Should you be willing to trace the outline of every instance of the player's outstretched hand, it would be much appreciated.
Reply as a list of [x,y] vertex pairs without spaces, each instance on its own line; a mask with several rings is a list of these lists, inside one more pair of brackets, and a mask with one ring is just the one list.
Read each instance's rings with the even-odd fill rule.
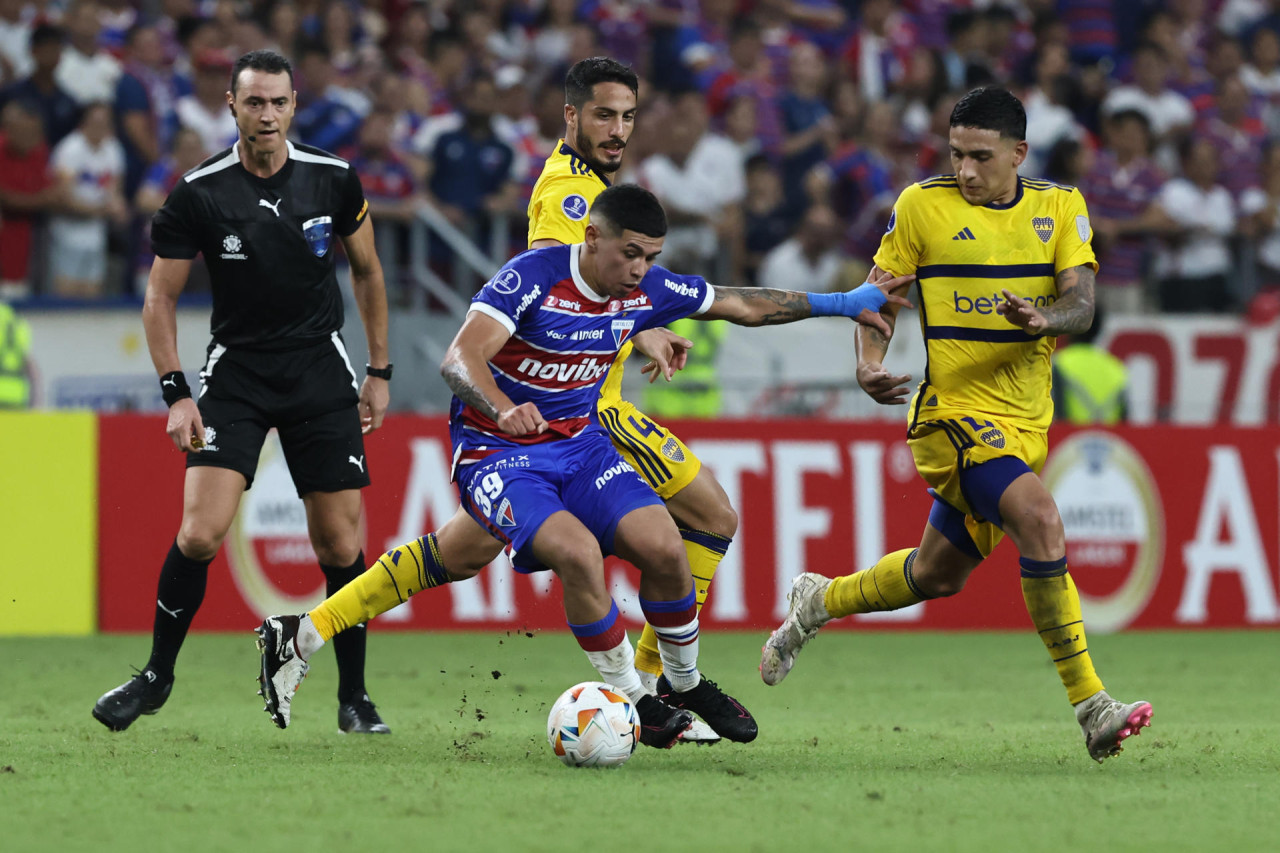
[[361,386],[358,406],[361,423],[362,434],[368,434],[380,428],[389,405],[389,381],[377,377],[367,376]]
[[893,375],[879,362],[865,362],[859,364],[856,372],[857,380],[861,388],[878,403],[884,405],[905,405],[910,389],[907,385],[912,378],[909,374]]
[[[883,304],[895,304],[900,307],[912,307],[912,303],[901,294],[916,277],[912,274],[894,277],[885,271],[879,271],[879,275],[875,275],[853,292],[856,293],[866,287],[873,286],[883,294]],[[866,308],[853,318],[859,324],[877,329],[886,336],[891,336],[892,330],[880,312],[884,310],[882,304],[877,310]]]
[[185,452],[198,451],[203,448],[205,435],[202,419],[194,399],[188,397],[177,401],[170,407],[166,429],[167,433],[178,449]]
[[996,311],[1012,324],[1033,335],[1042,334],[1048,326],[1048,322],[1040,311],[1029,302],[1006,289],[1002,290],[1005,301],[996,304]]
[[507,435],[518,436],[533,434],[540,434],[547,429],[547,424],[534,403],[526,402],[500,412],[496,421],[499,428]]
[[660,327],[645,330],[637,334],[631,339],[636,349],[651,359],[641,370],[642,374],[648,374],[651,385],[661,375],[668,383],[676,372],[686,367],[688,351],[694,346],[693,342],[666,329]]

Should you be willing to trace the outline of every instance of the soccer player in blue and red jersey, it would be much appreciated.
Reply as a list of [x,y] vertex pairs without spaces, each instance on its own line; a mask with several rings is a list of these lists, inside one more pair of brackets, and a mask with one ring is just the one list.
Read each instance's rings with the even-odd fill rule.
[[[512,260],[475,296],[467,319],[446,354],[442,372],[456,395],[450,412],[456,479],[464,508],[496,538],[511,545],[517,570],[551,569],[561,578],[567,622],[601,678],[635,699],[642,723],[642,742],[669,747],[698,713],[721,737],[740,742],[753,740],[758,729],[750,714],[697,670],[698,622],[692,577],[680,534],[660,498],[618,453],[598,421],[598,390],[618,349],[635,333],[683,318],[722,319],[748,326],[787,323],[813,316],[844,315],[887,332],[880,308],[907,301],[890,293],[910,282],[911,275],[837,294],[813,294],[757,288],[716,288],[698,276],[682,276],[655,265],[666,233],[666,216],[654,195],[635,185],[619,185],[601,192],[593,205],[584,243],[529,251]],[[269,618],[263,625],[263,692],[275,723],[287,726],[292,695],[307,669],[306,659],[322,642],[310,615]],[[656,698],[645,693],[634,667],[634,655],[604,580],[602,551],[622,557],[641,570],[640,603],[648,623],[654,628],[664,669]],[[389,552],[348,594],[372,601],[399,602],[383,588],[419,589],[429,585],[421,576],[420,540]]]

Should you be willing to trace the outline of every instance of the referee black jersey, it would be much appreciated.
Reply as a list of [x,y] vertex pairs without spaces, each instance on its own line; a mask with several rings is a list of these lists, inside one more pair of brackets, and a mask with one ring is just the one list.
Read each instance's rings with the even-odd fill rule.
[[265,179],[252,175],[239,162],[238,144],[212,157],[184,175],[154,217],[151,235],[153,252],[160,258],[191,259],[202,252],[210,271],[213,300],[211,331],[215,341],[229,347],[256,349],[283,349],[311,343],[329,336],[343,325],[343,306],[335,272],[335,238],[355,233],[369,210],[357,174],[348,162],[315,147],[289,142],[287,163],[275,174]]

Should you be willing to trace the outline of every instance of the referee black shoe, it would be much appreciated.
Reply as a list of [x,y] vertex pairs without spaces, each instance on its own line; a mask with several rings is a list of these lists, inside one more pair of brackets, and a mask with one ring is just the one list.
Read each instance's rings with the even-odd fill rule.
[[637,701],[635,705],[641,724],[640,742],[648,746],[664,749],[673,747],[678,741],[680,736],[692,723],[694,719],[691,713],[668,705],[659,698],[646,694]]
[[94,718],[111,730],[116,732],[125,731],[141,714],[153,715],[163,706],[170,694],[174,678],[164,679],[152,670],[145,669],[123,684],[100,697],[92,711]]
[[391,729],[383,722],[374,705],[367,694],[362,694],[351,701],[340,703],[338,713],[339,731],[343,733],[389,734]]
[[672,706],[694,712],[706,722],[716,733],[729,740],[744,743],[754,740],[758,733],[758,727],[753,717],[739,702],[726,694],[712,681],[704,676],[698,684],[690,690],[682,692],[675,691],[664,673],[659,679],[657,686],[658,696],[662,701]]

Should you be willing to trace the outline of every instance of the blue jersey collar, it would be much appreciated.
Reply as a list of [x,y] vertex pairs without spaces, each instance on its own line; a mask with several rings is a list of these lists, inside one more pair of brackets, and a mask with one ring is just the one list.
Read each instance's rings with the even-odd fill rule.
[[1022,200],[1024,192],[1023,184],[1023,180],[1020,175],[1017,180],[1015,196],[1011,201],[1003,204],[993,202],[983,206],[989,209],[998,210],[1007,210],[1013,208]]

